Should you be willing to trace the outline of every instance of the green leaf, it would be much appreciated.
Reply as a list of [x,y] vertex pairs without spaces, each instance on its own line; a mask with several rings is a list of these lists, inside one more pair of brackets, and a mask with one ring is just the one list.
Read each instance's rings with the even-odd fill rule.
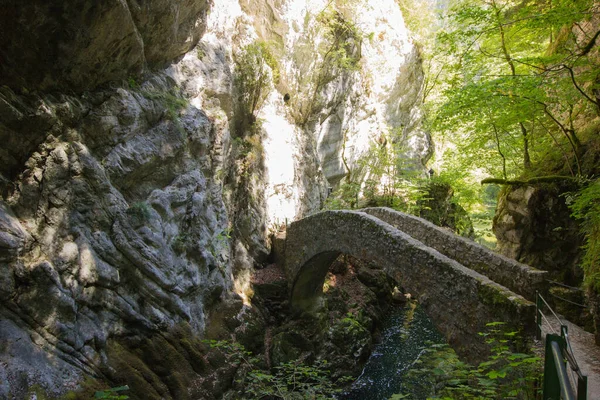
[[493,360],[494,361],[488,361],[480,363],[479,366],[480,369],[483,369],[490,366],[497,364],[497,361]]
[[487,377],[491,379],[503,378],[506,377],[506,372],[504,371],[500,371],[492,370],[486,374]]

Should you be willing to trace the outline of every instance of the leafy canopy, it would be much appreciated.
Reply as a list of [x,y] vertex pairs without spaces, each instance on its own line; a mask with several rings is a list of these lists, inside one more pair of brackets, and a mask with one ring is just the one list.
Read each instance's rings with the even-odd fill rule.
[[[581,173],[576,154],[580,141],[577,133],[582,121],[594,116],[599,109],[594,94],[600,69],[588,48],[597,36],[596,32],[577,28],[592,16],[593,0],[516,1],[510,0],[457,0],[443,18],[442,27],[436,36],[435,57],[439,65],[433,93],[428,100],[430,128],[439,136],[453,144],[447,156],[459,157],[466,169],[480,168],[489,175],[507,177],[531,173],[532,165],[543,163],[549,152],[558,152],[563,154],[572,175]],[[445,147],[438,156],[444,158]]]

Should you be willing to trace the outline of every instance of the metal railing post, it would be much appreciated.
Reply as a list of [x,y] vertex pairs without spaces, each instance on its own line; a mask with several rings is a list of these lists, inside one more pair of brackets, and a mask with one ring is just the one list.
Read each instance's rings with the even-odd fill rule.
[[542,337],[542,302],[541,297],[539,291],[536,291],[536,339],[541,341]]
[[565,325],[561,324],[561,337],[566,340],[567,340],[568,332],[568,327]]
[[577,396],[577,400],[587,400],[587,378],[589,378],[585,375],[583,376],[579,376],[578,379]]

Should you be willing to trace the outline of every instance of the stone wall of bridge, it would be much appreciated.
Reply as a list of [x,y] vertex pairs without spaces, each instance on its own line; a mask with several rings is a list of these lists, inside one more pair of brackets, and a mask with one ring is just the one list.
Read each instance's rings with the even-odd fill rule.
[[375,263],[396,279],[403,288],[417,298],[436,326],[458,353],[472,360],[482,359],[487,347],[477,333],[485,330],[485,324],[494,321],[504,321],[527,332],[533,332],[535,308],[534,304],[503,286],[453,260],[389,224],[367,213],[352,211],[325,211],[292,223],[288,228],[285,250],[285,271],[290,283],[291,305],[296,311],[317,314],[322,306],[322,290],[325,277],[332,262],[340,254],[346,254]]
[[441,253],[467,267],[485,275],[495,282],[504,286],[530,300],[534,301],[536,290],[545,293],[548,287],[546,279],[547,272],[531,267],[499,254],[466,238],[457,235],[426,220],[388,208],[379,207],[363,209],[362,211],[390,224],[426,245],[435,249]]

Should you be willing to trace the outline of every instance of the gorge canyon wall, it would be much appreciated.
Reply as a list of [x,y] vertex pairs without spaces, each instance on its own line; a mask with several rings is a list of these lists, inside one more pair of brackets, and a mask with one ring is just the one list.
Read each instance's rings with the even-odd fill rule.
[[[133,348],[158,334],[178,327],[194,338],[202,337],[218,307],[233,306],[240,318],[251,309],[250,275],[254,266],[265,262],[269,252],[268,234],[280,225],[318,210],[326,199],[328,188],[337,185],[373,148],[388,140],[402,141],[412,167],[421,170],[430,154],[430,137],[420,128],[422,73],[418,49],[413,45],[394,0],[335,3],[309,0],[244,0],[236,1],[170,0],[93,2],[80,0],[68,5],[58,1],[0,5],[0,281],[0,397],[24,398],[33,386],[54,397],[78,388],[87,377],[106,379],[116,375],[114,349],[126,338]],[[169,377],[156,371],[150,366],[145,379],[155,382],[157,396],[180,397]],[[256,88],[259,97],[250,98],[248,88]],[[194,364],[189,354],[180,363]]]

